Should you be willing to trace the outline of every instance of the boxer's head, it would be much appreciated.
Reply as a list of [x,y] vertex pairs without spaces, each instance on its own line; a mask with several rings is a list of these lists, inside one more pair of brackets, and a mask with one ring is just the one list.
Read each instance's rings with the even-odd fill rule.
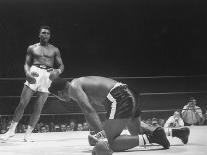
[[69,83],[68,81],[62,78],[55,78],[57,79],[53,80],[49,88],[48,87],[49,92],[55,96],[59,99],[63,101],[68,101],[70,100],[69,97],[68,91]]
[[41,26],[39,30],[39,35],[40,41],[45,43],[49,42],[51,35],[51,30],[49,26]]

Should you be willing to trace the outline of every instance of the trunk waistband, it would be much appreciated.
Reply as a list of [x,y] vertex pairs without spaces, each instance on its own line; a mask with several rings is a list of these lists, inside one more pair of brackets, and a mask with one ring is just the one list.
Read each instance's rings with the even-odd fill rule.
[[[110,91],[108,95],[107,96],[108,99],[112,102],[114,102],[116,99],[114,95],[114,93],[117,93],[113,91],[117,91],[115,89],[119,87],[120,87],[120,89],[124,89],[128,86],[127,85],[119,82],[118,81]],[[119,91],[121,90],[117,90]],[[121,87],[122,87],[123,88],[121,88]]]
[[42,64],[33,64],[33,66],[35,66],[39,68],[44,69],[48,71],[48,70],[53,69],[52,67]]

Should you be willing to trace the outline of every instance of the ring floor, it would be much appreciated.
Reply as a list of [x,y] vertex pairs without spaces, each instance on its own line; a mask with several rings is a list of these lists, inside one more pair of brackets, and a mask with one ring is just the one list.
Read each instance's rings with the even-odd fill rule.
[[[87,138],[88,132],[74,131],[76,132],[64,132],[36,133],[32,134],[32,139],[33,137],[34,142],[23,142],[23,134],[17,134],[6,142],[0,141],[0,155],[91,155],[93,147],[89,146]],[[179,139],[169,137],[169,142],[170,140],[171,145],[170,149],[163,150],[161,146],[155,144],[144,147],[136,147],[132,149],[128,150],[124,152],[116,152],[112,155],[139,155],[137,154],[146,155],[170,155],[174,154],[191,155],[202,155],[207,154],[207,136],[206,132],[207,130],[207,126],[191,126],[190,129],[191,131],[188,144],[184,145]]]

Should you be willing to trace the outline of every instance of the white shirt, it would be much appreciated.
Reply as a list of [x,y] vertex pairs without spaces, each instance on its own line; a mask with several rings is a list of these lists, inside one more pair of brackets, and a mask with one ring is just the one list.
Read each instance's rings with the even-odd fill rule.
[[184,123],[182,118],[175,119],[175,117],[174,116],[170,116],[166,122],[164,126],[165,127],[180,127],[184,126]]

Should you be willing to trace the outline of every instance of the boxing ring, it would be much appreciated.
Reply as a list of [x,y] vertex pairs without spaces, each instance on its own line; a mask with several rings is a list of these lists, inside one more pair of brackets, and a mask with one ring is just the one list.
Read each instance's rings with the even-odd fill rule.
[[[202,77],[176,77],[177,79],[172,81],[175,77],[169,77],[161,78],[163,77],[148,78],[144,77],[120,78],[116,77],[115,79],[125,82],[128,84],[141,89],[139,89],[141,97],[141,105],[143,112],[142,118],[146,119],[150,116],[151,117],[155,116],[162,117],[169,117],[174,109],[181,109],[184,105],[187,97],[192,95],[200,98],[199,102],[202,103],[201,105],[205,106],[207,93],[207,85],[204,84],[207,76]],[[0,140],[0,155],[73,155],[91,155],[93,147],[89,146],[87,137],[89,133],[86,131],[71,131],[67,132],[58,132],[36,133],[31,134],[34,142],[24,142],[23,139],[24,133],[18,133],[6,142]],[[144,155],[158,155],[162,154],[169,155],[174,154],[191,155],[203,155],[207,153],[207,136],[205,133],[207,130],[207,126],[190,126],[191,131],[188,144],[184,145],[179,139],[170,137],[169,138],[171,145],[170,149],[164,151],[161,146],[155,144],[144,147],[139,147],[139,146],[124,152],[115,152],[114,155],[118,154],[131,155],[143,154]],[[16,79],[14,78],[9,79],[7,78],[1,78],[0,81],[1,88],[0,89],[0,106],[7,103],[7,106],[2,106],[5,108],[6,112],[0,109],[0,112],[4,113],[14,111],[18,103],[20,93],[25,78]],[[71,115],[83,118],[83,116],[80,112],[78,106],[73,106],[76,104],[71,104],[68,108],[65,104],[59,103],[53,96],[49,96],[48,101],[44,107],[41,118],[50,117],[61,120],[61,115]],[[29,107],[24,115],[25,119],[25,122],[28,122],[27,117],[30,115],[32,107]],[[13,115],[1,114],[0,117],[10,117]],[[99,107],[99,113],[104,113],[102,108]],[[57,104],[62,104],[62,107],[56,107]],[[14,84],[17,89],[11,89]],[[166,105],[170,105],[171,110],[169,109]],[[35,97],[31,98],[33,103]],[[63,113],[53,113],[58,111]],[[48,114],[49,111],[53,114]],[[160,112],[157,112],[158,108]]]
[[[89,146],[87,138],[88,132],[86,131],[75,131],[71,132],[60,132],[38,133],[34,133],[32,137],[33,137],[34,142],[23,142],[23,134],[17,134],[6,142],[0,142],[0,154],[3,155],[91,155],[93,147]],[[207,134],[205,134],[207,130],[207,126],[191,126],[190,128],[191,132],[188,144],[184,145],[179,139],[169,137],[169,141],[171,142],[171,147],[167,150],[163,150],[161,146],[155,144],[144,147],[136,147],[132,149],[128,150],[124,152],[116,152],[112,154],[116,155],[120,154],[127,155],[135,155],[139,154],[146,155],[161,155],[159,154],[168,155],[174,154],[191,155],[203,155],[207,153]]]

